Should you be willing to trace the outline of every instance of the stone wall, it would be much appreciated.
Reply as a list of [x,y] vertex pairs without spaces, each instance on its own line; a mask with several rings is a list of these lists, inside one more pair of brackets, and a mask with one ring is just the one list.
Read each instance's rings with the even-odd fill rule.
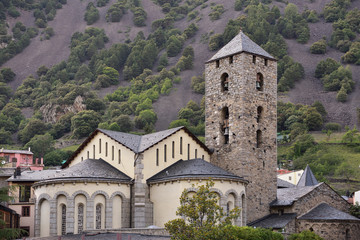
[[[211,162],[250,181],[247,190],[247,223],[269,214],[269,203],[275,199],[277,186],[276,175],[276,128],[277,74],[277,61],[266,60],[262,57],[256,56],[256,63],[253,63],[253,55],[246,53],[242,53],[229,57],[207,63],[205,67],[206,97],[206,133],[205,137],[207,146],[215,151],[212,155]],[[222,128],[224,106],[229,109],[229,142],[224,145],[224,136]],[[221,80],[224,73],[228,74],[229,84],[228,91],[222,91]],[[257,73],[261,73],[263,77],[263,91],[256,90]],[[261,133],[261,143],[257,144],[257,133],[260,129]],[[258,107],[263,108],[258,119]]]
[[349,212],[349,204],[339,195],[325,183],[322,184],[306,195],[295,202],[290,211],[295,212],[300,216],[306,213],[323,202],[341,211],[345,212]]
[[297,228],[298,232],[306,230],[311,230],[326,240],[341,240],[339,239],[348,240],[358,240],[360,235],[360,221],[332,221],[328,220],[324,221],[315,220],[317,221],[305,220],[297,220]]

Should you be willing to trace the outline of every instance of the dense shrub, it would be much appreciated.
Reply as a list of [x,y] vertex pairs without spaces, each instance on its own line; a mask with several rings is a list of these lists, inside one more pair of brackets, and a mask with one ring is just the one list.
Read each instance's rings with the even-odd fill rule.
[[126,7],[124,2],[122,1],[121,1],[114,3],[108,10],[106,16],[106,20],[110,22],[119,22],[124,14],[126,13],[127,7]]
[[134,15],[133,16],[133,21],[135,25],[139,27],[147,25],[145,23],[145,22],[147,18],[147,14],[144,9],[140,7],[137,7],[132,10]]
[[325,40],[321,39],[323,40],[320,40],[312,44],[312,46],[310,48],[310,52],[314,54],[325,54],[326,52],[326,45],[327,45]]
[[88,25],[91,25],[97,21],[100,17],[98,9],[94,6],[94,3],[90,2],[87,6],[86,11],[84,16],[84,20],[86,21]]
[[216,5],[211,7],[212,12],[209,15],[210,19],[213,21],[220,19],[221,15],[223,14],[225,10],[224,11],[224,6],[222,4],[218,4]]
[[341,65],[340,63],[339,63],[335,60],[331,58],[326,58],[328,59],[322,60],[317,64],[315,72],[315,77],[317,78],[321,78],[329,74],[338,69]]
[[329,122],[330,123],[326,123],[324,127],[326,130],[337,131],[341,131],[342,127],[341,125],[337,123]]

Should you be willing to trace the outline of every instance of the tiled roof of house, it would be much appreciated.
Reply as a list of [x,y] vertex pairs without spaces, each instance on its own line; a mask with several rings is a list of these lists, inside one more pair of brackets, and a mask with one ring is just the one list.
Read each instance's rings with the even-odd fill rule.
[[6,153],[10,154],[13,153],[13,154],[17,153],[22,154],[27,154],[32,155],[34,154],[30,151],[26,150],[12,150],[4,149],[0,149],[0,153]]
[[313,186],[298,187],[298,186],[290,188],[281,188],[277,189],[277,199],[270,203],[270,206],[290,206],[296,201],[302,197],[309,193],[322,184],[321,182],[320,184]]
[[248,226],[257,227],[267,228],[280,229],[284,228],[284,227],[296,217],[296,213],[286,213],[281,215],[277,214],[272,214],[265,216],[265,217],[248,224]]
[[[15,170],[17,169],[14,167],[9,168],[3,167],[1,168],[0,169],[0,176],[6,177],[7,176],[9,177],[13,175]],[[21,168],[21,172],[28,171],[31,169],[27,167],[28,168]]]
[[15,176],[10,177],[7,181],[14,182],[35,182],[48,179],[55,174],[57,170],[40,170],[34,171],[36,170],[31,170],[29,171],[23,171],[20,176],[16,176],[16,178],[13,177]]
[[290,188],[295,187],[295,185],[282,179],[278,178],[277,179],[277,187],[280,188]]
[[353,216],[349,214],[332,207],[325,203],[321,203],[307,213],[298,218],[298,219],[309,220],[347,220],[345,221],[351,220],[360,221],[360,219]]
[[192,160],[180,160],[153,176],[147,180],[148,183],[155,182],[180,179],[189,178],[196,178],[209,179],[207,178],[227,179],[247,182],[245,179],[229,172],[210,163],[202,159],[194,159]]
[[63,165],[62,168],[66,168],[69,164],[77,155],[91,140],[98,132],[100,132],[108,136],[119,143],[128,148],[135,153],[139,153],[143,152],[149,148],[165,139],[178,131],[183,130],[191,137],[210,154],[210,150],[195,136],[185,127],[178,127],[145,135],[137,135],[126,133],[108,130],[100,129],[95,130],[81,145],[73,154]]
[[222,48],[209,60],[207,61],[210,62],[216,60],[233,55],[238,53],[245,52],[252,54],[259,55],[270,59],[274,59],[274,57],[273,57],[253,41],[241,31],[240,32],[237,36],[236,36],[227,44]]
[[309,166],[310,165],[307,165],[297,185],[297,186],[301,187],[302,186],[313,186],[318,184],[319,183],[315,177]]

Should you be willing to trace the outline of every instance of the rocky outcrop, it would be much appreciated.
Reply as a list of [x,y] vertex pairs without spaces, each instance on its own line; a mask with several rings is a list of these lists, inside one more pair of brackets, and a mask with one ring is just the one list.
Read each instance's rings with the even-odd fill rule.
[[77,96],[74,101],[75,102],[71,105],[64,105],[54,104],[50,103],[42,106],[39,111],[41,111],[43,116],[43,120],[47,123],[55,123],[64,115],[70,112],[75,113],[75,114],[81,111],[86,110],[86,105],[82,102],[84,102],[84,100],[82,96]]

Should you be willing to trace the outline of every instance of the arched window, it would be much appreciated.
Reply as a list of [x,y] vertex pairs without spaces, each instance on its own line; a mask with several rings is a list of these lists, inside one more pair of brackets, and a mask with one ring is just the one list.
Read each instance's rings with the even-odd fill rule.
[[260,148],[262,143],[262,134],[261,130],[257,130],[256,135],[256,148]]
[[221,124],[223,139],[223,144],[228,144],[229,142],[229,111],[228,107],[224,107],[222,110],[222,117]]
[[259,91],[263,91],[263,75],[261,73],[257,73],[256,84],[256,89]]
[[78,223],[77,221],[78,227],[78,232],[79,234],[83,232],[84,226],[84,206],[81,202],[79,205],[78,203]]
[[229,75],[227,73],[223,73],[221,77],[221,89],[224,93],[224,91],[228,91],[229,85]]
[[260,105],[257,109],[257,123],[259,123],[262,118],[263,110],[263,109]]
[[102,215],[101,217],[102,211],[102,203],[101,205],[100,203],[96,205],[96,229],[101,229],[101,225]]
[[62,204],[61,211],[61,235],[65,235],[66,233],[66,205]]

